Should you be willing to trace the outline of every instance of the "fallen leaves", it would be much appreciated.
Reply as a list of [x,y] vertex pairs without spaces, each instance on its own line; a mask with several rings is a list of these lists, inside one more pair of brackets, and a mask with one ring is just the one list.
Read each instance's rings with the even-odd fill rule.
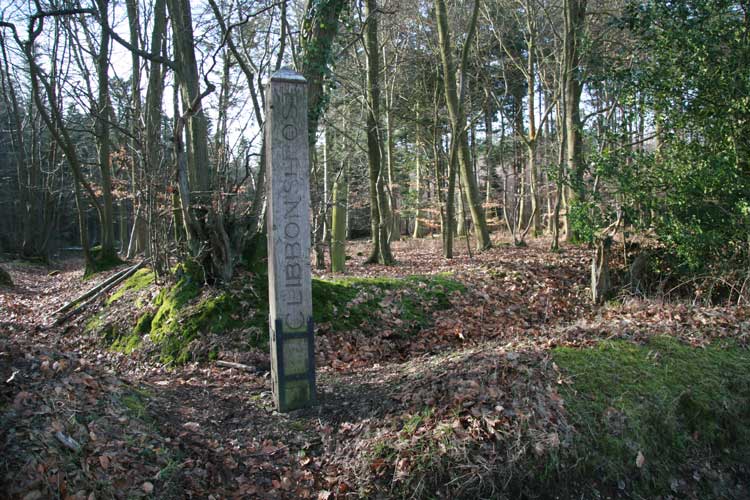
[[200,429],[200,424],[197,422],[187,422],[182,425],[185,429],[186,429],[192,432],[198,432]]
[[[222,351],[219,358],[258,367],[258,373],[193,363],[169,371],[139,355],[126,356],[103,350],[74,323],[66,330],[38,331],[44,315],[76,293],[78,272],[66,268],[58,276],[36,276],[41,270],[15,270],[16,290],[0,293],[1,320],[11,336],[0,340],[0,400],[7,403],[9,424],[0,436],[9,451],[5,464],[17,482],[12,493],[16,498],[141,496],[162,494],[164,485],[176,485],[184,495],[196,497],[329,498],[388,495],[395,481],[404,486],[441,464],[463,459],[461,474],[474,478],[486,467],[503,467],[529,456],[544,457],[568,446],[574,431],[565,424],[565,402],[556,389],[569,381],[545,353],[556,345],[581,346],[614,337],[638,341],[658,333],[671,333],[698,347],[716,338],[734,338],[743,344],[750,338],[750,309],[719,306],[712,308],[634,300],[594,310],[588,303],[586,288],[589,257],[585,249],[571,248],[557,255],[538,248],[497,248],[470,259],[463,254],[448,262],[427,245],[395,248],[400,263],[397,267],[365,266],[351,261],[350,271],[359,276],[401,276],[450,272],[467,290],[445,294],[451,309],[432,311],[428,322],[416,327],[403,314],[403,303],[426,285],[418,282],[413,290],[388,290],[379,296],[372,318],[351,331],[333,333],[333,324],[317,324],[320,406],[309,412],[281,416],[273,410],[267,353]],[[350,305],[371,302],[376,296],[365,290]],[[97,481],[113,485],[113,492],[93,492]],[[635,468],[646,468],[646,458],[640,450],[635,457]],[[347,306],[341,303],[337,314],[348,316]],[[604,416],[614,420],[622,418],[616,411]],[[685,488],[677,481],[675,491]]]

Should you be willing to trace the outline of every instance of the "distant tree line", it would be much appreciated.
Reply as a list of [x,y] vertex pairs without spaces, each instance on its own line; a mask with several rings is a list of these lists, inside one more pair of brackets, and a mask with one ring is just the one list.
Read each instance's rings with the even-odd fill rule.
[[490,232],[504,232],[517,246],[543,236],[555,250],[563,240],[600,246],[616,232],[647,235],[676,257],[675,264],[693,273],[747,268],[750,255],[750,168],[748,164],[750,53],[747,1],[689,0],[684,2],[571,0],[360,0],[209,1],[199,6],[185,0],[12,2],[3,10],[0,34],[0,137],[2,209],[10,216],[0,222],[1,251],[42,260],[77,241],[91,270],[121,256],[148,255],[162,272],[175,260],[195,258],[213,280],[229,281],[237,264],[263,239],[265,206],[264,81],[282,66],[294,66],[309,82],[313,244],[317,266],[343,270],[346,237],[370,236],[372,262],[394,263],[391,241],[440,234],[445,258],[451,258],[459,237],[481,252],[491,246]]

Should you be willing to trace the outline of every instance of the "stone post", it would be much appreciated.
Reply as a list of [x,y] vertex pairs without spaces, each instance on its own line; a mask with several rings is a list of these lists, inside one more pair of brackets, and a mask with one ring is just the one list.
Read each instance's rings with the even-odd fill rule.
[[316,399],[311,286],[309,159],[307,102],[307,83],[303,76],[285,67],[273,75],[266,87],[266,115],[265,130],[266,138],[268,255],[270,343],[274,399],[278,410],[284,412],[313,405]]

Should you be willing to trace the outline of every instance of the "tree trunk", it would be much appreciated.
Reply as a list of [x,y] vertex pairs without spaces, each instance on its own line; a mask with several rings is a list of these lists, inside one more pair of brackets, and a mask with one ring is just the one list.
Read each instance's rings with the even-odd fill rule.
[[[208,151],[208,124],[203,110],[202,99],[215,89],[210,83],[202,94],[200,90],[200,78],[196,60],[190,4],[187,0],[166,0],[171,18],[175,57],[175,74],[179,87],[184,111],[183,115],[175,117],[174,145],[182,210],[190,254],[205,266],[211,276],[225,282],[231,279],[234,261],[237,255],[224,225],[222,197],[212,201],[211,174]],[[181,147],[183,125],[185,134],[185,153]]]
[[454,202],[457,208],[456,227],[456,236],[462,237],[466,236],[467,232],[466,223],[465,204],[463,198],[463,194],[460,189],[459,189]]
[[380,89],[379,85],[380,55],[378,39],[377,6],[377,0],[367,0],[365,13],[368,19],[366,30],[367,64],[367,100],[368,104],[367,125],[367,137],[371,211],[372,245],[371,253],[367,261],[371,263],[376,262],[387,265],[393,264],[393,259],[389,243],[390,219],[388,209],[388,201],[384,187],[385,179],[381,156],[381,143],[379,130],[380,110]]
[[308,83],[308,126],[310,141],[310,150],[313,151],[319,121],[322,114],[325,101],[324,88],[324,82],[333,45],[338,29],[339,19],[344,8],[348,4],[348,0],[307,0],[304,19],[310,20],[304,24],[310,28],[303,35],[302,47],[304,52],[301,72],[305,77]]
[[[325,161],[321,162],[318,159],[318,155],[316,150],[311,150],[310,155],[312,165],[310,186],[311,204],[313,212],[312,225],[311,229],[312,233],[311,245],[315,256],[315,268],[321,270],[325,269],[325,231],[327,204],[325,196],[327,180],[325,171],[326,167]],[[321,167],[322,162],[323,176],[322,174],[323,193],[321,193],[319,180]]]
[[348,190],[347,174],[344,165],[344,170],[338,175],[333,188],[332,206],[331,257],[331,271],[337,273],[343,273],[345,270],[346,246],[346,221],[347,209],[346,205]]
[[[145,202],[140,208],[140,214],[136,213],[135,231],[139,223],[143,228],[143,234],[146,240],[144,250],[147,256],[158,253],[152,252],[153,230],[149,222],[152,218],[152,212],[153,204],[156,194],[153,189],[153,181],[161,163],[162,150],[161,145],[162,127],[161,129],[162,103],[164,95],[164,77],[162,64],[156,61],[151,61],[148,77],[144,115],[145,121],[145,131],[143,139],[145,151],[145,161],[143,165],[143,185],[138,186],[142,193],[141,199]],[[164,54],[166,47],[166,0],[155,0],[153,8],[153,24],[150,42],[150,54]]]
[[386,123],[386,159],[388,182],[389,211],[391,218],[391,228],[389,232],[389,241],[400,241],[400,232],[401,220],[399,214],[398,200],[400,195],[398,185],[395,178],[394,165],[394,146],[392,113],[391,108],[393,106],[392,97],[393,88],[387,91],[385,119]]
[[110,134],[110,121],[113,115],[111,108],[109,89],[109,77],[108,72],[109,66],[110,32],[108,28],[108,16],[109,0],[97,0],[97,6],[102,26],[100,37],[99,52],[97,56],[97,72],[98,82],[97,111],[95,119],[95,134],[97,138],[98,158],[102,183],[102,207],[101,229],[102,235],[100,257],[104,262],[116,258],[114,228],[114,214],[112,188],[111,147]]
[[493,185],[495,182],[495,167],[493,154],[494,150],[493,137],[493,115],[489,95],[489,89],[485,89],[485,96],[484,117],[485,127],[485,153],[486,175],[485,210],[485,219],[491,218],[490,209],[492,202]]
[[[455,169],[450,166],[456,155],[451,153],[447,175],[447,189],[444,196],[444,190],[446,186],[446,173],[444,167],[445,148],[443,142],[444,132],[440,117],[440,97],[439,86],[436,84],[433,97],[432,138],[433,159],[436,179],[435,190],[438,201],[443,255],[448,259],[453,257],[454,223]],[[450,147],[451,151],[455,148]]]
[[[145,154],[143,132],[141,124],[143,120],[141,88],[141,59],[136,51],[131,51],[131,58],[132,73],[131,86],[132,114],[130,118],[130,131],[132,135],[130,142],[131,156],[131,178],[132,190],[133,224],[127,251],[127,258],[132,258],[136,255],[148,251],[148,230],[144,207],[146,203],[145,194],[145,178],[143,170],[142,154],[136,154],[140,151]],[[140,19],[138,3],[136,0],[126,0],[130,40],[130,45],[140,49]],[[158,48],[152,53],[158,53]]]
[[535,51],[534,36],[533,32],[530,32],[530,41],[527,48],[528,52],[527,77],[528,122],[529,130],[527,144],[527,163],[528,177],[530,181],[530,191],[532,222],[532,235],[537,238],[541,233],[540,212],[540,202],[536,156],[537,152],[535,92],[535,84],[536,86],[534,51]]
[[[463,90],[460,99],[457,87],[455,66],[453,58],[450,32],[448,26],[447,12],[445,0],[435,0],[436,12],[445,97],[452,125],[453,140],[457,145],[458,161],[464,192],[469,203],[469,207],[475,229],[476,240],[478,249],[483,250],[491,248],[491,242],[475,180],[468,141],[467,124],[463,103]],[[461,60],[462,88],[465,83],[465,70],[468,58],[468,53],[476,28],[479,6],[479,0],[475,0],[470,28],[465,42]]]
[[[582,153],[580,106],[580,99],[582,91],[580,61],[581,56],[580,51],[583,33],[587,0],[564,0],[564,53],[563,76],[565,109],[566,143],[567,166],[572,188],[569,192],[567,206],[585,196],[583,181],[584,164],[581,157]],[[568,231],[566,236],[569,241],[577,239],[577,235],[573,234],[568,218],[569,210],[566,210],[566,224]]]
[[[171,18],[174,44],[176,75],[179,85],[183,108],[187,116],[185,122],[187,160],[189,185],[192,197],[197,205],[201,205],[209,200],[210,174],[208,152],[208,130],[207,121],[201,104],[200,77],[195,56],[195,44],[193,36],[193,28],[189,0],[166,0]],[[198,209],[205,211],[205,206]]]
[[83,251],[85,267],[85,273],[88,274],[95,270],[95,264],[91,254],[88,232],[88,223],[86,215],[86,209],[81,190],[80,184],[78,180],[74,178],[74,191],[76,208],[77,212],[81,246]]
[[422,221],[423,214],[421,209],[422,205],[422,150],[423,146],[421,117],[420,112],[419,105],[417,105],[416,117],[415,146],[415,168],[416,172],[415,187],[415,214],[414,221],[413,238],[420,238],[424,236],[424,225]]
[[565,169],[565,143],[566,131],[565,122],[561,120],[563,104],[558,103],[557,110],[558,122],[561,128],[558,132],[558,151],[557,172],[555,177],[556,191],[553,213],[550,222],[552,239],[551,250],[555,251],[559,251],[560,227],[560,214],[561,208],[564,202],[564,195],[565,185],[563,181]]
[[592,299],[593,303],[599,305],[604,303],[610,295],[611,291],[611,284],[609,270],[609,257],[612,241],[608,236],[597,240],[596,245],[596,252],[591,264],[591,285]]

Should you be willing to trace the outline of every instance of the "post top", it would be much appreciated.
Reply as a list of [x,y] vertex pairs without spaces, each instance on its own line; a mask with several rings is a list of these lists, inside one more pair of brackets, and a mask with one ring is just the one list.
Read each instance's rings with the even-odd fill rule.
[[289,67],[283,67],[278,71],[271,76],[270,81],[283,81],[293,83],[306,83],[306,79],[299,73],[298,73],[293,69]]

